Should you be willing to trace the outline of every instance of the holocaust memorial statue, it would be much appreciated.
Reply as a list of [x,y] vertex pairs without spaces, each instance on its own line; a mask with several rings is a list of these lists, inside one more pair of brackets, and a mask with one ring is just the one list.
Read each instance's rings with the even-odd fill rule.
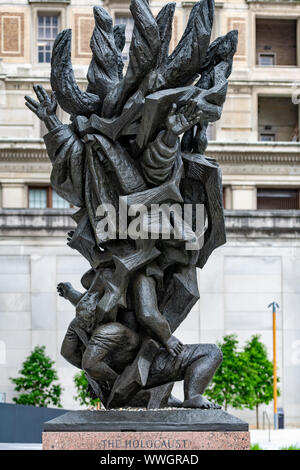
[[[43,137],[52,166],[51,184],[59,195],[78,209],[72,217],[77,227],[68,233],[68,245],[87,259],[91,268],[81,277],[82,291],[76,291],[68,281],[57,285],[58,293],[73,305],[75,313],[66,333],[61,349],[62,356],[76,367],[85,371],[89,392],[100,399],[106,409],[125,407],[162,408],[171,407],[209,409],[221,408],[202,395],[222,360],[221,350],[214,344],[182,344],[174,334],[199,298],[197,283],[197,268],[203,269],[212,251],[226,242],[222,194],[221,170],[215,159],[205,157],[207,125],[220,119],[237,46],[237,31],[232,31],[210,43],[214,12],[214,0],[202,0],[193,6],[183,37],[170,55],[169,51],[175,3],[167,3],[154,18],[146,0],[132,0],[130,8],[134,23],[128,63],[125,73],[122,52],[125,42],[125,26],[113,24],[112,18],[103,7],[94,7],[95,24],[90,43],[92,58],[88,70],[86,91],[82,91],[76,83],[71,62],[71,29],[63,30],[57,37],[53,47],[51,66],[51,96],[39,85],[33,87],[38,100],[25,96],[27,107],[44,122],[49,132]],[[171,394],[175,381],[184,381],[184,400],[180,400]],[[62,124],[56,115],[57,102],[70,116],[70,124]]]

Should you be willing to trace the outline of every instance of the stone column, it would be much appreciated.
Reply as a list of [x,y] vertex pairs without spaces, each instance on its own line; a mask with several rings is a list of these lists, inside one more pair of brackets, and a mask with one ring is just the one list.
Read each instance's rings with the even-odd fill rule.
[[232,187],[232,209],[238,210],[254,210],[257,208],[256,193],[256,187],[248,185],[236,185]]
[[2,191],[2,208],[27,208],[26,193],[26,188],[24,183],[2,183],[1,187]]
[[232,209],[232,187],[230,186],[226,186],[224,189],[224,199],[225,209]]

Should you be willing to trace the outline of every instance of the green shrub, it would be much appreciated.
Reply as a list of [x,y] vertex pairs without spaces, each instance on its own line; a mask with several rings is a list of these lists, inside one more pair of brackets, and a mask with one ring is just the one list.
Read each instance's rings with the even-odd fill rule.
[[[247,343],[244,350],[246,357],[246,361],[248,364],[248,372],[253,384],[253,391],[250,403],[246,407],[253,409],[255,406],[256,412],[256,424],[259,429],[259,405],[264,404],[269,404],[273,399],[273,362],[269,360],[266,347],[260,340],[260,335],[254,335]],[[277,395],[280,396],[280,390],[277,388]],[[277,382],[279,382],[279,378],[277,378]]]
[[254,443],[256,444],[252,444],[250,448],[252,450],[263,450],[259,445],[258,443]]
[[[211,384],[205,393],[210,399],[224,406],[226,411],[228,406],[240,409],[246,408],[251,409],[256,409],[256,414],[257,428],[259,428],[259,405],[270,403],[273,399],[273,363],[268,358],[266,346],[260,340],[260,335],[254,335],[247,343],[243,350],[238,350],[238,341],[236,335],[228,335],[223,337],[223,341],[218,343],[223,355],[223,360],[213,379]],[[279,397],[280,392],[278,388],[277,392]]]
[[241,409],[247,404],[251,403],[251,398],[253,394],[253,385],[249,376],[245,353],[238,351],[238,343],[236,335],[228,335],[223,338],[223,343],[218,342],[218,345],[222,351],[223,356],[223,360],[214,377],[210,386],[205,392],[208,398],[224,406],[225,410],[230,406]]
[[22,369],[18,372],[22,375],[16,378],[9,378],[15,385],[15,390],[18,392],[23,392],[17,397],[13,398],[13,401],[18,404],[46,407],[51,404],[58,407],[62,407],[60,399],[63,388],[57,383],[55,383],[58,379],[57,372],[53,366],[54,364],[50,357],[45,355],[45,346],[36,346],[32,352],[22,365]]
[[74,376],[74,380],[75,386],[77,393],[74,397],[75,401],[79,401],[80,405],[91,406],[97,406],[97,404],[100,404],[100,399],[96,398],[92,398],[89,389],[88,381],[83,370]]

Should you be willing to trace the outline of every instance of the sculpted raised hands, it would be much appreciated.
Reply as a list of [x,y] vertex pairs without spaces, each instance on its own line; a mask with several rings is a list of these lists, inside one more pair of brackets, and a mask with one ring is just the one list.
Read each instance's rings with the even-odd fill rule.
[[36,95],[38,99],[38,102],[29,96],[25,95],[26,106],[44,122],[49,131],[61,124],[56,115],[57,103],[54,91],[50,96],[47,92],[42,86],[38,85],[34,85],[33,88]]
[[197,102],[191,100],[191,102],[183,106],[177,111],[177,105],[174,103],[170,112],[167,118],[166,126],[169,131],[178,136],[187,131],[191,127],[198,123],[202,117],[202,112],[199,108]]
[[29,96],[25,96],[26,103],[25,103],[28,108],[33,112],[43,121],[49,116],[55,114],[57,108],[57,104],[54,92],[49,96],[45,89],[39,85],[34,85],[33,88],[37,97],[39,101],[38,102]]

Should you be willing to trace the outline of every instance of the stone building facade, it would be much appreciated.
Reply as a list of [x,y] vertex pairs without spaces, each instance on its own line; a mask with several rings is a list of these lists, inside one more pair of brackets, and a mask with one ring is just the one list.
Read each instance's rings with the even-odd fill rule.
[[[210,141],[207,154],[216,158],[222,166],[228,243],[214,253],[204,270],[199,273],[200,300],[178,332],[178,336],[185,342],[214,342],[227,333],[237,333],[242,346],[254,333],[260,333],[272,356],[272,334],[271,313],[266,306],[274,300],[280,305],[277,336],[281,395],[279,404],[284,407],[288,424],[300,424],[300,260],[299,223],[300,154],[299,150],[300,42],[300,1],[225,0],[216,4],[214,38],[234,28],[239,30],[239,44],[222,119],[209,129]],[[15,375],[25,357],[36,344],[45,344],[48,352],[56,361],[64,389],[64,407],[75,407],[73,384],[74,369],[59,356],[59,349],[64,332],[74,313],[66,302],[56,295],[56,283],[69,280],[80,288],[80,278],[86,267],[85,261],[66,246],[66,235],[71,223],[68,214],[73,211],[50,188],[50,164],[47,158],[42,138],[45,130],[38,120],[24,105],[24,94],[32,94],[32,84],[40,84],[49,89],[49,63],[53,39],[60,30],[70,26],[73,31],[72,55],[75,74],[80,87],[86,87],[85,77],[90,58],[89,41],[93,26],[92,7],[100,2],[76,0],[21,0],[9,2],[0,0],[0,392],[5,392],[7,401],[11,401],[14,394],[9,378]],[[128,34],[124,55],[128,54],[131,24],[127,0],[105,1],[103,3],[117,22],[126,22]],[[171,46],[175,47],[184,29],[193,2],[177,2]],[[156,14],[165,1],[151,1],[151,7]],[[254,412],[238,414],[254,421]],[[59,109],[60,118],[67,123],[69,117]]]

